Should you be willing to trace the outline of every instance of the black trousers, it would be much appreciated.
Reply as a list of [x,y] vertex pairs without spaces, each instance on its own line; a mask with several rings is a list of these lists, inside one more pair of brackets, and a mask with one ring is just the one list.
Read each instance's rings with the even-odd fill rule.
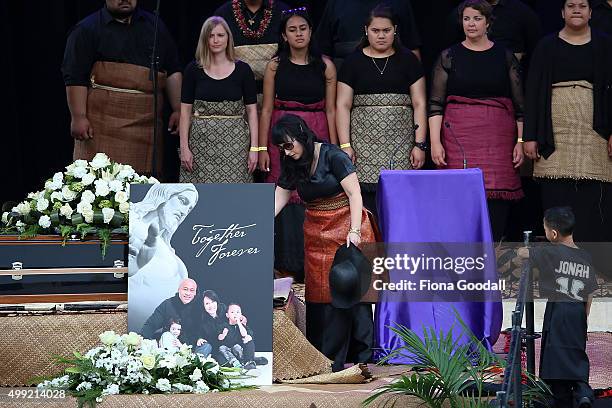
[[370,361],[372,353],[373,329],[373,317],[371,304],[361,303],[347,309],[338,309],[329,304],[306,302],[306,332],[307,338],[311,344],[327,357],[333,361],[332,368],[334,372],[342,370],[346,362],[355,363],[366,363]]
[[511,208],[512,201],[497,199],[487,199],[487,204],[492,232],[492,235],[494,242],[499,242],[505,235]]
[[589,180],[556,179],[558,180],[540,180],[543,209],[560,206],[571,206],[576,218],[576,225],[574,229],[574,240],[581,242],[612,242],[612,183]]
[[545,380],[546,384],[550,387],[553,396],[551,402],[551,407],[556,408],[573,408],[577,405],[581,398],[588,397],[593,404],[594,400],[594,395],[590,385],[582,381],[558,380]]

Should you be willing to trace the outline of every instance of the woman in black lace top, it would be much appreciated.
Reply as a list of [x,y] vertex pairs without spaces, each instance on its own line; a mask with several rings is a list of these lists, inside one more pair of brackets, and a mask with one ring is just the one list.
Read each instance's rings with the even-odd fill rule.
[[432,160],[440,169],[481,168],[484,174],[493,238],[498,241],[503,235],[509,212],[511,200],[517,200],[523,197],[518,169],[524,159],[521,145],[523,108],[523,97],[519,64],[512,52],[490,41],[487,36],[492,10],[490,4],[484,0],[466,0],[459,8],[466,40],[443,51],[434,66],[431,94],[429,102],[429,118]]

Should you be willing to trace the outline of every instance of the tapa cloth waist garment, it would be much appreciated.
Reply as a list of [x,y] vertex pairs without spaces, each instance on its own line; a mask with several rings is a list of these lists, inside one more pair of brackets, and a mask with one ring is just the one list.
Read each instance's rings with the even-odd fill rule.
[[[149,79],[150,69],[130,64],[98,61],[94,65],[90,76],[91,86],[88,91],[87,106],[87,115],[94,137],[86,140],[75,140],[73,159],[91,160],[98,151],[105,153],[114,161],[130,165],[139,173],[153,173],[153,130],[154,124],[152,83]],[[163,104],[162,91],[165,86],[166,77],[165,73],[159,73],[158,127],[157,154],[157,168],[161,170],[163,128],[161,118]]]
[[277,48],[277,44],[258,44],[256,45],[244,45],[235,47],[235,54],[236,58],[245,62],[250,66],[254,74],[256,80],[259,81],[263,80],[266,66],[276,52]]
[[410,154],[414,146],[415,134],[413,119],[413,112],[410,95],[404,94],[372,94],[370,95],[354,95],[350,127],[351,143],[356,155],[356,163],[358,179],[362,183],[377,183],[379,175],[381,169],[407,170],[412,168],[410,161]]
[[492,199],[515,200],[524,197],[521,185],[519,170],[514,168],[513,159],[513,152],[517,139],[517,129],[514,108],[510,98],[498,98],[478,99],[451,95],[447,99],[441,134],[446,156],[447,166],[441,166],[440,169],[462,169],[464,154],[468,168],[480,168],[483,172],[487,198]]
[[248,172],[248,158],[250,146],[250,132],[245,117],[245,108],[242,100],[236,101],[210,102],[195,99],[192,110],[192,116],[189,135],[189,146],[193,155],[193,172],[189,172],[181,167],[180,174],[180,182],[185,183],[248,183],[252,182],[252,177]]
[[[301,117],[315,134],[320,141],[329,142],[329,132],[324,100],[315,103],[305,104],[294,101],[285,101],[276,99],[274,103],[274,108],[271,119],[271,123],[270,130],[276,124],[281,117],[287,114],[292,114]],[[268,141],[268,152],[270,159],[270,171],[267,173],[265,181],[269,183],[277,183],[280,176],[280,151],[272,142],[271,134],[269,132]],[[296,191],[291,194],[290,203],[302,203]]]
[[[336,196],[308,203],[305,215],[304,230],[304,244],[305,258],[304,262],[305,280],[305,298],[307,302],[322,303],[331,303],[331,298],[329,286],[329,274],[336,251],[340,245],[346,245],[346,237],[351,226],[350,215],[350,209],[346,195],[342,193]],[[376,242],[375,225],[371,214],[363,208],[361,223],[361,245]],[[361,302],[375,302],[379,296],[371,286],[370,289],[362,299]]]
[[542,158],[534,163],[534,177],[543,178],[556,178],[587,179],[612,182],[612,160],[607,153],[607,141],[593,130],[593,85],[587,81],[570,81],[553,84],[551,110],[555,150],[547,159]]

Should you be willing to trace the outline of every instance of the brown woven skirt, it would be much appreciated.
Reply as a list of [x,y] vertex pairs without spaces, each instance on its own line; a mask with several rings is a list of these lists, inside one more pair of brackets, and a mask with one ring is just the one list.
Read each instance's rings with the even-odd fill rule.
[[250,134],[248,125],[245,119],[245,109],[242,101],[211,102],[196,100],[193,105],[193,115],[191,123],[189,138],[189,146],[193,155],[193,173],[181,168],[180,173],[180,182],[185,183],[249,183],[253,180],[247,169],[250,142]]
[[586,81],[572,81],[553,84],[551,109],[555,147],[555,151],[546,159],[540,159],[534,163],[534,177],[541,178],[552,178],[589,179],[607,182],[612,182],[612,160],[607,153],[607,142],[598,133],[593,130],[593,85]]
[[[347,195],[342,193],[337,196],[308,203],[305,215],[304,230],[304,237],[305,259],[304,263],[305,279],[305,298],[307,302],[324,303],[331,303],[331,297],[329,287],[329,274],[336,251],[340,245],[346,245],[346,239],[350,226],[350,209]],[[363,244],[376,242],[375,233],[375,226],[370,214],[365,208],[362,212],[361,231],[361,239]],[[375,302],[377,298],[376,292],[371,287],[369,291],[361,301]]]
[[[104,62],[99,61],[94,64],[91,74],[91,86],[88,91],[87,108],[87,117],[93,130],[94,138],[81,141],[75,140],[73,159],[91,160],[97,152],[104,152],[114,161],[125,164],[130,164],[137,172],[150,174],[152,170],[153,144],[153,124],[154,126],[152,83],[149,79],[149,69],[131,64]],[[165,85],[165,74],[159,73],[159,85],[158,122],[160,131],[158,137],[157,145],[162,147],[163,128],[160,114],[163,107],[162,91]],[[162,149],[158,147],[157,168],[161,168]]]
[[356,163],[358,178],[361,183],[377,183],[379,174],[381,169],[411,169],[410,154],[414,145],[415,135],[413,120],[413,111],[410,96],[406,94],[373,94],[371,95],[354,95],[351,117],[351,143],[357,157]]
[[258,44],[256,45],[247,45],[235,47],[235,52],[236,58],[245,62],[250,66],[255,76],[255,79],[259,81],[263,79],[267,63],[271,60],[277,49],[277,44]]

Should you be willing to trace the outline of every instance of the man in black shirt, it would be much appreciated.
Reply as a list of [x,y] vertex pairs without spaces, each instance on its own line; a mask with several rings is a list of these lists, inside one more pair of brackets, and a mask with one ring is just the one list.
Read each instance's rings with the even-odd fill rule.
[[[107,153],[112,160],[132,165],[137,172],[152,173],[153,139],[152,83],[149,77],[154,31],[154,16],[136,7],[138,0],[106,0],[106,6],[82,20],[74,27],[67,40],[62,69],[71,117],[71,133],[75,140],[74,158],[90,160],[97,152]],[[180,94],[182,75],[176,47],[164,24],[160,23],[158,40],[159,82],[160,88],[165,87],[173,112],[168,126],[175,132],[178,128],[180,105]],[[164,105],[160,100],[159,107]]]
[[587,330],[587,319],[591,301],[591,295],[597,288],[595,273],[590,255],[585,251],[577,247],[573,240],[575,217],[570,207],[553,207],[544,212],[544,227],[547,238],[553,245],[519,249],[518,254],[524,258],[529,257],[535,271],[534,276],[539,282],[540,294],[548,298],[543,322],[539,376],[550,386],[554,397],[553,407],[570,407],[575,406],[582,408],[590,407],[593,401],[593,392],[589,385],[589,360],[586,352]]
[[590,24],[592,28],[605,33],[612,36],[612,0],[593,0],[592,15]]
[[410,0],[328,0],[320,22],[315,35],[318,46],[322,53],[333,58],[339,70],[339,64],[344,58],[355,50],[358,43],[364,35],[367,18],[372,10],[379,5],[390,7],[399,22],[397,29],[402,45],[412,50],[420,58],[419,49],[421,45],[421,40],[416,25]]
[[[493,7],[493,23],[489,31],[488,36],[492,41],[501,44],[508,49],[514,52],[520,61],[526,55],[530,55],[540,38],[541,34],[541,24],[535,12],[528,6],[519,0],[487,0]],[[464,40],[464,34],[457,11],[459,9],[455,9],[449,17],[457,29],[450,43],[456,43]]]

